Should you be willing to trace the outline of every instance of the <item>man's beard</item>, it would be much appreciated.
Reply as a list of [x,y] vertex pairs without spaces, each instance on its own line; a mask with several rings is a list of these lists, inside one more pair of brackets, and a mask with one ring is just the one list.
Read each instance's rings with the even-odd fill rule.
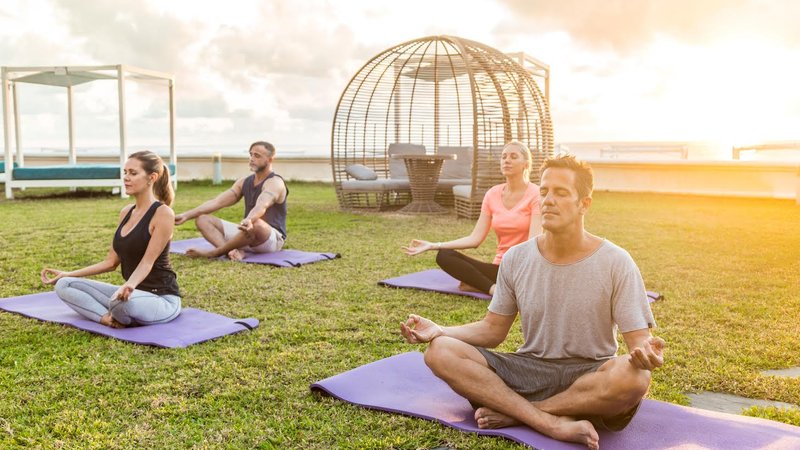
[[258,172],[262,171],[268,167],[268,164],[265,164],[261,165],[251,165],[251,168],[253,172]]

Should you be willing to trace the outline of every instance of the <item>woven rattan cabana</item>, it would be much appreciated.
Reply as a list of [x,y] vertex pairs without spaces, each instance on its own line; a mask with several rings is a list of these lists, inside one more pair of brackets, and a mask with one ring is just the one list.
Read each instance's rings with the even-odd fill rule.
[[[341,208],[384,208],[408,202],[408,180],[402,161],[390,156],[396,153],[456,154],[456,160],[444,162],[438,188],[440,194],[455,196],[456,212],[462,217],[477,218],[483,196],[488,188],[503,181],[499,168],[499,157],[503,144],[511,140],[518,140],[527,144],[534,154],[536,169],[544,158],[552,154],[553,134],[547,95],[549,68],[524,54],[506,54],[477,42],[452,36],[431,36],[403,43],[388,49],[369,60],[353,77],[343,92],[336,109],[332,128],[331,153],[334,185]],[[538,170],[531,170],[531,180],[538,182]],[[545,85],[544,95],[537,82]]]

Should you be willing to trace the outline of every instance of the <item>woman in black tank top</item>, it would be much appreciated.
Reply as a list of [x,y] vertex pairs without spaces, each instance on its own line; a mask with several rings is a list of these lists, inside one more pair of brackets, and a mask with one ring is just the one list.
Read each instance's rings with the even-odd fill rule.
[[[168,170],[159,156],[147,150],[131,154],[124,167],[125,192],[135,198],[135,204],[126,206],[120,213],[120,221],[107,256],[103,261],[81,269],[69,272],[46,268],[41,271],[41,279],[46,284],[54,284],[57,295],[71,308],[83,316],[105,325],[116,327],[151,324],[168,322],[179,315],[181,307],[181,299],[176,277],[169,260],[169,246],[174,227],[174,212],[169,206],[174,198]],[[125,284],[118,286],[82,278],[115,270],[121,264]]]

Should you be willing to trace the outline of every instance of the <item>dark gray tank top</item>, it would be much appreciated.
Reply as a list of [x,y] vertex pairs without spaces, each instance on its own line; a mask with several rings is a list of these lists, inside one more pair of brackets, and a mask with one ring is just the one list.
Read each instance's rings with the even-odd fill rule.
[[[115,233],[112,245],[114,250],[120,258],[123,278],[127,281],[138,265],[143,257],[151,238],[149,225],[158,208],[163,204],[157,200],[149,208],[133,229],[127,235],[121,236],[122,229],[129,220],[135,207],[130,208],[126,215],[120,223]],[[169,256],[170,242],[168,241],[145,278],[135,289],[147,291],[158,295],[181,295],[178,287],[176,274],[170,263]]]
[[[283,203],[275,203],[267,209],[262,218],[268,224],[279,231],[285,240],[287,235],[286,228],[287,207],[289,191],[285,183],[286,193]],[[255,178],[255,174],[250,175],[244,182],[242,192],[245,203],[244,217],[246,217],[254,207],[257,199],[262,192],[263,183],[274,176],[278,176],[283,182],[283,178],[274,172],[272,172],[260,183],[254,186]]]

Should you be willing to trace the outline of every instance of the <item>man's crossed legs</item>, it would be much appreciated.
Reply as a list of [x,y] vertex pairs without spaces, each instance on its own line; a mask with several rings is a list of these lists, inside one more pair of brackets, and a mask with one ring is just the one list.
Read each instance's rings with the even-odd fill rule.
[[243,260],[245,249],[260,253],[267,253],[279,251],[283,247],[284,240],[280,232],[261,219],[252,220],[252,226],[245,229],[241,226],[220,219],[211,215],[202,215],[196,218],[196,226],[206,240],[210,242],[215,248],[211,250],[187,249],[187,255],[193,257],[218,257],[226,254],[231,260]]
[[[605,362],[596,370],[581,375],[563,391],[544,399],[532,401],[515,392],[491,366],[481,350],[456,339],[442,336],[432,340],[425,354],[425,362],[436,375],[475,405],[482,405],[474,414],[480,428],[499,428],[522,423],[542,433],[559,440],[583,443],[593,449],[599,448],[599,437],[592,421],[613,430],[621,429],[630,419],[647,391],[650,381],[650,371],[638,369],[631,364],[628,355],[613,358]],[[621,422],[621,427],[617,427],[613,422]]]

